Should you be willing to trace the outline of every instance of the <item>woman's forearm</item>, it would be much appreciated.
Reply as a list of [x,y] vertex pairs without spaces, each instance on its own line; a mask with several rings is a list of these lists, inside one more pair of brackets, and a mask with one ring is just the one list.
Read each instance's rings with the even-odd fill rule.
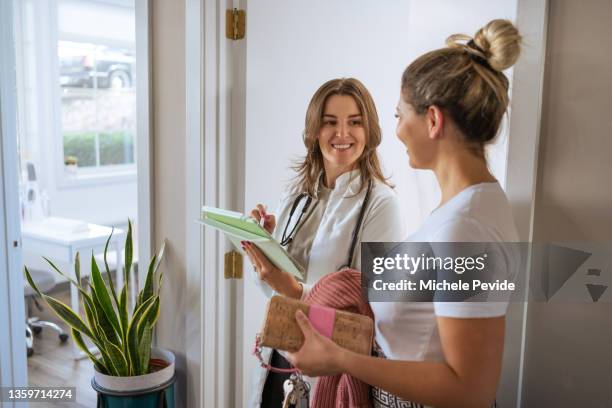
[[276,269],[278,270],[269,278],[265,280],[268,282],[268,283],[275,291],[284,296],[289,297],[296,299],[300,299],[302,295],[302,285],[288,272]]
[[301,299],[303,289],[301,284],[290,274],[288,272],[282,271],[285,275],[285,285],[284,283],[285,293],[282,294],[295,299]]
[[494,398],[476,384],[470,384],[460,378],[448,364],[440,362],[425,362],[390,360],[362,355],[342,349],[337,358],[336,363],[338,370],[349,374],[372,386],[376,386],[403,399],[437,407],[467,407],[471,408],[480,407],[487,408],[491,406]]

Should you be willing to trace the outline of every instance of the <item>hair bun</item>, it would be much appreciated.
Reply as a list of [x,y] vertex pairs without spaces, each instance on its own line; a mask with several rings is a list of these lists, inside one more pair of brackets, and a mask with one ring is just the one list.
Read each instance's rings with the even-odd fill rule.
[[502,71],[514,65],[520,55],[521,47],[522,37],[517,29],[511,21],[503,19],[497,19],[491,21],[482,28],[478,30],[473,39],[475,45],[484,53],[484,57],[493,70]]

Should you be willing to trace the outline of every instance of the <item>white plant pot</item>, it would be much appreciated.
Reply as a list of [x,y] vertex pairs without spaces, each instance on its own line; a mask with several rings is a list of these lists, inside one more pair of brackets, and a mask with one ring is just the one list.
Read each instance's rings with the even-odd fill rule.
[[175,358],[173,353],[168,350],[160,348],[153,348],[151,352],[151,358],[164,360],[170,364],[161,370],[148,374],[143,375],[122,377],[105,375],[94,369],[94,379],[97,385],[109,391],[118,392],[129,392],[142,391],[158,387],[168,382],[173,378],[175,371]]
[[74,164],[68,164],[64,166],[65,170],[65,173],[70,177],[76,177],[78,173],[78,165]]

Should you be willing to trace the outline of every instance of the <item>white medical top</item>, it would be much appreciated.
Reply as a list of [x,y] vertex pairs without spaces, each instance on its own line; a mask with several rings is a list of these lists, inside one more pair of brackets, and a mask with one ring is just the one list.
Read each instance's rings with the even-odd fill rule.
[[[493,317],[505,315],[508,302],[370,302],[375,316],[376,340],[386,357],[390,359],[418,361],[443,361],[444,359],[437,325],[436,316],[463,318]],[[414,242],[517,242],[518,237],[510,207],[504,192],[497,182],[473,185],[468,187],[432,213],[417,232],[406,240]],[[504,253],[498,258],[507,261],[502,271],[513,277],[518,269],[519,258],[513,248],[509,249],[510,253]],[[508,250],[506,245],[495,246],[501,251]]]
[[[367,186],[360,191],[361,180],[359,169],[338,176],[334,189],[324,187],[322,183],[315,189],[319,192],[300,222],[294,238],[287,248],[288,252],[306,268],[306,276],[303,285],[302,299],[306,296],[312,287],[321,277],[338,270],[346,264],[353,234],[367,190]],[[400,210],[400,205],[395,193],[390,187],[378,181],[373,181],[369,202],[366,208],[351,263],[351,267],[359,270],[361,261],[361,242],[392,242],[402,240],[405,235]],[[288,193],[281,198],[276,214],[278,222],[272,236],[280,242],[292,206],[299,194],[295,193]],[[248,407],[259,407],[267,371],[257,366],[252,379],[252,391]],[[267,297],[272,297],[275,293],[266,282],[260,280],[256,272],[251,267],[251,273],[256,283]],[[304,197],[295,210],[287,231],[291,231],[307,201]],[[269,361],[271,349],[263,348],[262,355],[264,360]],[[304,376],[314,390],[316,379]]]
[[[352,236],[367,189],[359,190],[361,182],[359,169],[343,174],[337,178],[334,189],[330,189],[320,185],[317,198],[313,200],[307,213],[303,216],[294,238],[287,248],[288,252],[306,268],[306,277],[303,283],[303,299],[314,284],[324,275],[341,269],[347,262]],[[360,242],[376,242],[397,241],[403,238],[404,231],[401,219],[399,202],[393,190],[388,186],[378,181],[374,181],[351,263],[352,268],[359,270],[361,258]],[[273,236],[280,242],[292,205],[299,194],[288,193],[281,200],[276,214],[277,223]],[[271,297],[275,292],[252,271],[255,280],[266,296]],[[303,198],[294,213],[287,231],[291,231],[307,199]]]

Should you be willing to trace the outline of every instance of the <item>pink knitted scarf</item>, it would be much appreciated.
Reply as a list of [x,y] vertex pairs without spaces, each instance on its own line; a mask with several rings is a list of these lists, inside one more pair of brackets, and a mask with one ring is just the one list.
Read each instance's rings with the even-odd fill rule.
[[[364,315],[373,318],[373,313],[366,299],[362,297],[361,273],[355,270],[345,269],[327,275],[317,282],[305,299],[305,303],[315,304]],[[337,408],[370,407],[369,385],[347,374],[337,374],[339,375],[319,377],[311,401],[311,406],[319,408]]]

